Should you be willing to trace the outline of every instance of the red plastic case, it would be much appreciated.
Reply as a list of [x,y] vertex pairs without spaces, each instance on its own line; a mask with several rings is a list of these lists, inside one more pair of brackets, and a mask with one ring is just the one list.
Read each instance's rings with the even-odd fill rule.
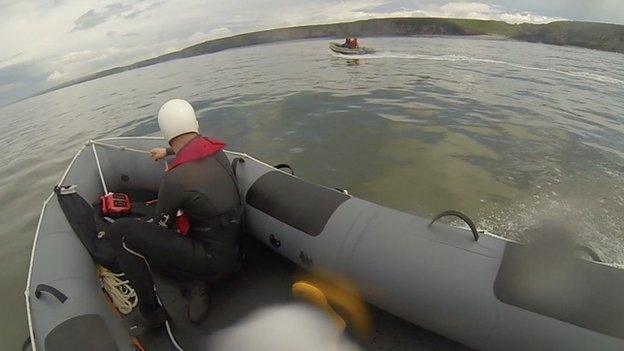
[[110,216],[121,216],[130,213],[132,206],[128,195],[121,193],[110,193],[100,197],[102,211],[103,215]]

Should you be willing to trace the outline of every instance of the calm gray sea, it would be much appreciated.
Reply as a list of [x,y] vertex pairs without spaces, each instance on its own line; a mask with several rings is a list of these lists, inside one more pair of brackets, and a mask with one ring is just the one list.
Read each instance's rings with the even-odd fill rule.
[[547,217],[565,221],[578,232],[581,240],[593,247],[608,262],[624,263],[624,55],[583,49],[480,38],[444,37],[416,37],[412,38],[361,39],[361,44],[378,49],[376,54],[350,59],[329,53],[327,40],[300,41],[249,47],[165,63],[91,81],[0,108],[0,306],[0,338],[3,349],[17,349],[27,334],[23,293],[32,240],[41,205],[75,153],[86,140],[108,136],[151,135],[159,133],[155,115],[160,105],[170,98],[188,98],[199,112],[202,133],[227,141],[230,149],[240,150],[272,163],[290,163],[299,176],[328,186],[345,188],[356,196],[405,211],[428,216],[445,209],[461,210],[473,218],[479,227],[502,236],[519,239],[527,228]]

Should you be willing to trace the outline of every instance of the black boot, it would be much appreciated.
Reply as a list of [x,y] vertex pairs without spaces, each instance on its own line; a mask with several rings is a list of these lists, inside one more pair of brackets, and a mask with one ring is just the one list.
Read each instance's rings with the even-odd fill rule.
[[191,285],[187,291],[188,302],[187,311],[187,315],[190,321],[195,324],[201,324],[206,318],[208,313],[209,301],[209,286],[206,284],[208,283],[196,281]]
[[143,315],[140,321],[134,325],[129,328],[131,336],[140,336],[145,335],[163,326],[168,319],[168,313],[163,307],[159,306],[153,311]]

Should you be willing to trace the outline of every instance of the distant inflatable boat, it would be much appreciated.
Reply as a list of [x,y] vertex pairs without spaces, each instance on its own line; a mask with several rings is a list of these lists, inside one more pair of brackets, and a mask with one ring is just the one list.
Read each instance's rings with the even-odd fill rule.
[[356,55],[371,54],[375,52],[375,50],[371,48],[362,47],[354,48],[349,48],[341,45],[341,44],[333,42],[329,42],[329,48],[333,51],[341,54],[352,55]]
[[[284,165],[273,167],[244,153],[227,152],[245,202],[247,223],[251,234],[273,251],[306,269],[316,268],[338,273],[353,281],[367,301],[403,319],[474,348],[484,350],[624,350],[624,269],[579,257],[544,266],[543,256],[534,256],[524,245],[492,235],[478,232],[470,220],[459,212],[448,211],[438,216],[453,215],[466,220],[471,230],[461,229],[388,208],[354,197],[342,191],[308,182],[289,173]],[[36,232],[25,294],[32,341],[37,350],[134,350],[128,332],[106,302],[91,258],[68,222],[59,204],[60,194],[53,193],[45,202]],[[103,192],[102,182],[106,182],[109,192],[132,188],[156,192],[163,171],[162,163],[152,162],[143,152],[165,144],[161,138],[112,138],[89,142],[74,158],[58,185],[75,185],[74,190],[90,203],[95,203]]]

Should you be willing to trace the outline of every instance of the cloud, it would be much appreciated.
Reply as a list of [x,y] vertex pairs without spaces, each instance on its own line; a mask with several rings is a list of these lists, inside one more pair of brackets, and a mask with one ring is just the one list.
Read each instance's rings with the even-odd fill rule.
[[40,65],[32,61],[27,62],[22,62],[4,67],[0,69],[0,84],[6,84],[11,82],[16,83],[22,83],[42,80],[48,77],[48,73]]
[[453,17],[477,19],[492,20],[499,20],[511,23],[531,22],[532,23],[546,23],[558,20],[562,20],[564,18],[556,17],[540,16],[527,11],[519,12],[508,11],[503,6],[474,2],[451,2],[439,7],[437,10],[432,10],[430,14],[442,17]]
[[1,58],[0,59],[0,64],[11,61],[17,58],[23,54],[23,52],[20,52],[13,55],[7,57]]
[[132,19],[139,16],[143,11],[135,10],[123,15],[124,18],[127,19]]
[[135,32],[119,33],[115,31],[108,31],[106,34],[106,36],[110,38],[121,37],[126,37],[139,36],[139,34]]
[[76,62],[82,62],[87,60],[92,57],[94,51],[90,50],[85,50],[83,51],[71,52],[66,54],[61,57],[60,58],[59,63],[65,65],[67,65]]
[[50,74],[46,80],[47,81],[59,81],[63,74],[57,70],[54,71],[54,72]]
[[159,7],[165,3],[165,1],[159,1],[154,3],[153,3],[145,5],[146,4],[136,6],[132,11],[124,14],[122,16],[127,19],[132,19],[137,17],[144,12],[149,11],[155,9]]
[[453,18],[463,18],[487,20],[498,20],[510,23],[521,23],[525,22],[534,23],[546,23],[564,19],[561,17],[554,17],[539,15],[533,13],[529,11],[514,11],[500,5],[478,2],[470,2],[462,1],[458,2],[437,3],[414,6],[415,2],[401,3],[401,6],[391,6],[389,2],[374,6],[358,10],[363,13],[393,17],[430,17]]
[[206,33],[202,32],[197,32],[193,34],[189,37],[185,39],[177,40],[182,44],[194,44],[209,40],[215,39],[232,36],[234,34],[233,31],[228,28],[224,27],[219,27],[212,29]]
[[72,32],[83,30],[91,29],[112,19],[121,18],[128,19],[133,19],[147,11],[153,10],[163,5],[165,1],[152,2],[154,3],[140,2],[132,5],[123,3],[115,3],[107,5],[100,10],[92,9],[89,10],[76,19],[74,21],[74,26]]
[[573,20],[592,21],[607,22],[624,24],[624,1],[620,0],[552,0],[546,1],[542,0],[491,0],[487,2],[509,9],[514,9],[514,12],[522,13],[527,12],[549,17],[559,17],[568,18]]
[[223,27],[213,28],[207,35],[210,38],[219,38],[231,36],[234,34],[229,28]]
[[76,31],[89,29],[94,27],[105,22],[109,19],[117,16],[127,11],[131,10],[133,6],[120,3],[116,3],[105,6],[102,10],[98,10],[92,9],[86,12],[75,20],[74,21],[74,27],[71,31]]
[[94,12],[96,11],[92,9],[82,15],[74,21],[75,27],[71,30],[74,31],[79,30],[83,30],[94,27],[106,21],[106,17],[100,13]]
[[27,61],[5,66],[0,68],[0,106],[9,102],[25,97],[27,93],[33,93],[35,88],[39,87],[41,83],[47,79],[49,73],[43,65],[33,61]]

